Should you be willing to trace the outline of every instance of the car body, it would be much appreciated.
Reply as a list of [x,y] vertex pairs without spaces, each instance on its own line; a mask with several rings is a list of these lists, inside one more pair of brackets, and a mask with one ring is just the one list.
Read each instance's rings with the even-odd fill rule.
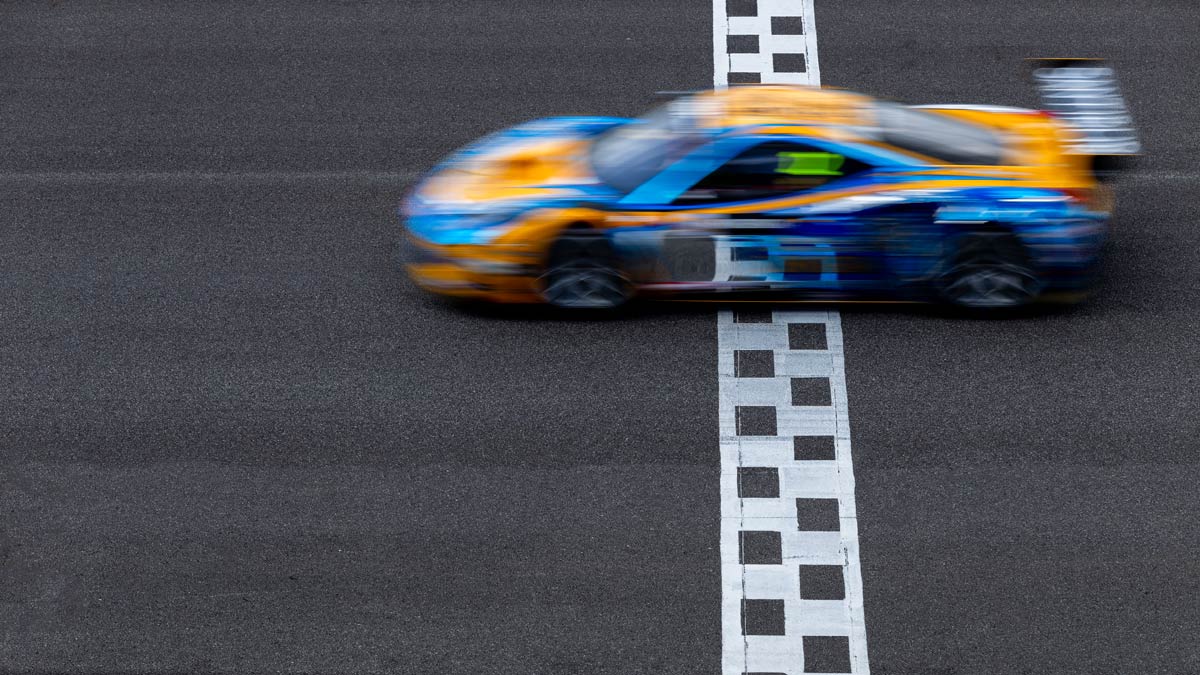
[[840,90],[800,86],[759,85],[723,89],[679,97],[642,118],[568,117],[535,120],[489,136],[450,156],[413,189],[400,210],[407,229],[403,245],[408,272],[423,287],[440,295],[500,302],[550,303],[566,307],[613,307],[635,296],[703,299],[870,300],[941,301],[983,308],[1080,299],[1090,287],[1112,207],[1110,190],[1092,173],[1093,157],[1073,151],[1080,134],[1054,114],[1036,110],[970,105],[906,106]]

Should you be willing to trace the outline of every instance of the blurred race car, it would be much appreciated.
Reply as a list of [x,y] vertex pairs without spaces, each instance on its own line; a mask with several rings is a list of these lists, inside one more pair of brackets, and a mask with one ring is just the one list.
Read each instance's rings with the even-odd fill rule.
[[569,117],[538,120],[494,134],[452,155],[416,186],[400,209],[408,229],[403,246],[408,271],[422,287],[443,295],[503,302],[543,302],[566,308],[614,308],[637,296],[722,299],[761,298],[828,301],[853,299],[939,301],[976,309],[1015,307],[1037,301],[1073,301],[1083,297],[1091,282],[1112,206],[1110,191],[1095,175],[1103,159],[1137,153],[1137,144],[1110,69],[1099,61],[1059,60],[1036,64],[1034,73],[1049,111],[974,105],[906,106],[844,91],[797,86],[744,86],[682,96],[641,118]]

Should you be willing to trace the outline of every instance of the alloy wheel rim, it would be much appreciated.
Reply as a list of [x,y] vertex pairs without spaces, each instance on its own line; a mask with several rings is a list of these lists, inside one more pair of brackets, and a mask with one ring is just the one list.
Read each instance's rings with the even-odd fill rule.
[[972,307],[1014,307],[1028,303],[1037,293],[1037,282],[1034,276],[1019,266],[1008,264],[985,264],[983,265],[964,265],[952,269],[948,275],[951,280],[946,286],[944,292],[952,300],[959,304]]
[[610,308],[621,304],[625,300],[624,280],[612,267],[602,262],[590,259],[582,259],[562,264],[551,269],[543,276],[545,297],[551,303],[558,306],[573,308]]

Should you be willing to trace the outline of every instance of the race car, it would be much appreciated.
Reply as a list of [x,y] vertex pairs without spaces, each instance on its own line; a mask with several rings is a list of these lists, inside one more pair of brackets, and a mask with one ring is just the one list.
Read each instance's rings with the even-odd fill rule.
[[1100,61],[1060,60],[1036,64],[1033,72],[1050,111],[975,105],[908,106],[846,91],[800,86],[740,86],[682,96],[640,118],[566,117],[535,120],[486,137],[447,158],[413,189],[400,209],[407,230],[402,247],[409,273],[423,288],[447,296],[499,302],[546,303],[568,309],[611,309],[635,298],[934,301],[979,310],[1010,308],[1042,301],[1077,302],[1091,286],[1112,206],[1111,190],[1096,177],[1105,159],[1137,153],[1137,143],[1110,69]]

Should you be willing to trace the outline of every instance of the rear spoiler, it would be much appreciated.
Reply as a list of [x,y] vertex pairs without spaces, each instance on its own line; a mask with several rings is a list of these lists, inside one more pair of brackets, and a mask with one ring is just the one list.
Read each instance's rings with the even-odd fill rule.
[[1113,69],[1103,59],[1052,58],[1048,59],[1031,59],[1033,78],[1045,109],[1059,117],[1078,132],[1079,138],[1069,145],[1070,153],[1091,156],[1096,174],[1109,174],[1140,152],[1140,145],[1124,99],[1119,90]]

